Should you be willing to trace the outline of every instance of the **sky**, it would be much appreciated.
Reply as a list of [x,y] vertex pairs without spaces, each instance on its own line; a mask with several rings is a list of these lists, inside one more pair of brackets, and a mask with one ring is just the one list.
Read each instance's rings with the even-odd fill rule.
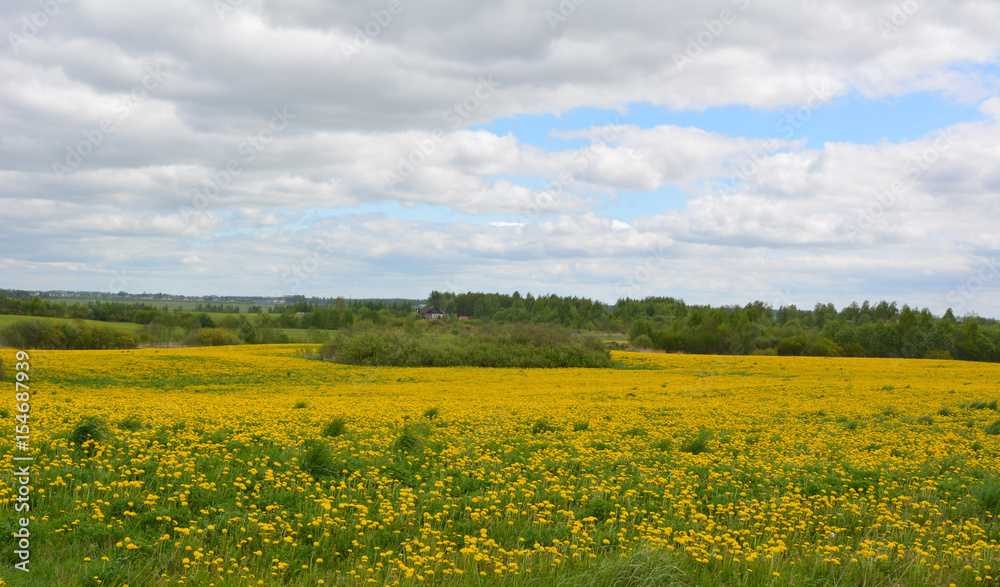
[[41,0],[0,6],[0,287],[17,289],[152,292],[195,295],[285,295],[424,298],[433,290],[575,295],[612,303],[623,297],[671,296],[695,304],[745,304],[757,299],[778,307],[889,299],[939,313],[1000,317],[1000,3],[990,1],[626,2],[572,0],[527,2],[251,0]]

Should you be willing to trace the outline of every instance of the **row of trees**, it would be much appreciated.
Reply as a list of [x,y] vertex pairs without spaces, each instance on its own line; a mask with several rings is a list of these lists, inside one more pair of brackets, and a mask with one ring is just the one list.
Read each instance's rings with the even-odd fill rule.
[[[432,291],[425,303],[441,308],[450,315],[440,326],[452,327],[460,315],[479,322],[552,324],[576,330],[599,332],[627,332],[631,345],[674,352],[709,354],[763,354],[887,357],[933,357],[1000,362],[1000,322],[969,315],[959,320],[950,309],[940,318],[928,311],[886,301],[854,303],[839,310],[832,304],[818,304],[811,309],[800,309],[793,305],[776,308],[757,300],[744,306],[689,305],[673,297],[624,298],[612,306],[588,298],[471,292],[461,293]],[[0,313],[143,324],[137,335],[138,342],[198,344],[269,343],[289,342],[284,329],[307,329],[298,339],[321,343],[326,337],[323,331],[345,329],[357,324],[413,327],[416,316],[412,303],[405,300],[346,301],[342,298],[308,299],[300,296],[291,303],[244,314],[194,312],[162,309],[140,303],[94,301],[86,304],[68,304],[19,294],[10,296],[0,293]],[[47,338],[55,349],[75,338],[66,334]],[[96,345],[109,344],[98,338]],[[225,310],[225,306],[207,308]]]
[[626,300],[614,309],[632,318],[627,338],[635,346],[678,352],[706,354],[760,354],[916,358],[954,358],[979,361],[1000,361],[1000,323],[970,315],[959,321],[950,309],[938,319],[927,309],[920,310],[883,301],[876,305],[854,303],[839,311],[831,304],[817,304],[813,310],[799,310],[794,305],[776,310],[761,302],[729,307],[691,306],[670,298],[649,298],[640,301]]

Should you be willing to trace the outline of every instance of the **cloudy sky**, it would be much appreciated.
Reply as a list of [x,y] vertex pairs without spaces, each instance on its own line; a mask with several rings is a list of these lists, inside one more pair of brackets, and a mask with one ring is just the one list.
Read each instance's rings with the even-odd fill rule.
[[758,298],[775,306],[887,299],[940,311],[1000,316],[1000,3],[991,1],[661,2],[466,2],[258,0],[181,1],[40,0],[0,6],[0,287],[200,294],[281,294],[424,297],[432,290],[558,293],[602,299],[670,295],[694,303],[745,303]]

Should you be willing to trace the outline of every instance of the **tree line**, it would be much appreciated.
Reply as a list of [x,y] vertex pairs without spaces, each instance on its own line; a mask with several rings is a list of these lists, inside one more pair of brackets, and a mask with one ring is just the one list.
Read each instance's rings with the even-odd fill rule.
[[[838,310],[833,304],[817,304],[810,310],[791,305],[775,308],[761,301],[729,306],[691,305],[673,297],[622,298],[612,306],[589,298],[572,296],[432,291],[425,303],[447,312],[447,318],[422,327],[454,328],[461,316],[480,323],[533,323],[550,324],[577,331],[626,334],[631,347],[701,354],[762,354],[865,357],[944,358],[1000,362],[1000,322],[972,315],[957,318],[949,308],[940,318],[929,311],[886,301],[853,303]],[[142,303],[96,301],[70,304],[17,293],[11,296],[0,293],[0,314],[140,323],[135,343],[225,344],[290,342],[288,329],[302,329],[305,342],[323,342],[329,338],[324,332],[365,324],[388,326],[413,325],[417,319],[413,304],[406,300],[351,300],[296,296],[291,303],[252,307],[249,313],[239,314],[224,306],[207,308],[231,311],[210,313],[156,307]],[[62,334],[51,332],[37,337],[53,348],[76,348],[90,339],[106,345],[107,335],[71,343],[73,328]],[[21,332],[38,332],[37,325]]]

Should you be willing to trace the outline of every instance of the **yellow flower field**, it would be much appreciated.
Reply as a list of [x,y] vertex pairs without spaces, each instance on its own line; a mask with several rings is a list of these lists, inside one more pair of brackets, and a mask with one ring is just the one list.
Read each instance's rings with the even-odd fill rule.
[[[8,585],[465,585],[628,584],[628,573],[679,585],[996,585],[1000,569],[1000,436],[986,431],[998,417],[1000,365],[954,361],[701,356],[613,353],[628,369],[363,368],[302,359],[309,346],[281,345],[113,351],[31,351],[32,572],[12,570],[14,542],[5,538],[2,576]],[[16,528],[14,461],[14,351],[2,348],[5,434],[1,435],[0,522],[6,537]]]

